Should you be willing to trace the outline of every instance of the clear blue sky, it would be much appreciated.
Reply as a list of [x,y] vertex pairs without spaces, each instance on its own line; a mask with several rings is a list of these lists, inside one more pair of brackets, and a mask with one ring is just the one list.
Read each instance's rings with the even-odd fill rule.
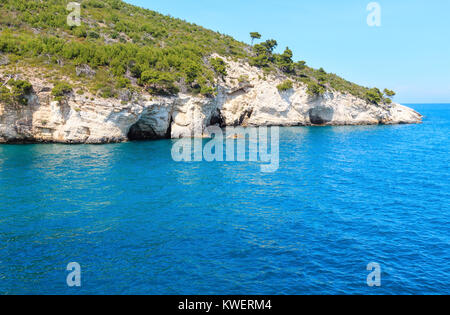
[[126,0],[127,2],[192,22],[222,33],[228,34],[241,41],[250,42],[248,32],[257,31],[264,35],[264,39],[274,38],[278,41],[280,50],[288,46],[293,50],[297,60],[304,60],[312,67],[321,67],[362,85],[394,89],[397,93],[396,101],[405,103],[436,102],[450,103],[450,0],[383,0],[378,2],[381,6],[381,27],[369,27],[366,23],[369,12],[365,10],[370,0],[225,0]]

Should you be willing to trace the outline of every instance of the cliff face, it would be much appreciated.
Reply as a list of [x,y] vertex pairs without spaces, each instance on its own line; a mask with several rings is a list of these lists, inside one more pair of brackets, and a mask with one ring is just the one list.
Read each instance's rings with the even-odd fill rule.
[[297,126],[320,125],[360,125],[421,123],[422,118],[420,114],[411,109],[395,103],[388,105],[375,105],[348,94],[329,92],[321,96],[312,97],[306,93],[307,89],[303,84],[295,84],[293,89],[283,92],[278,92],[277,85],[283,82],[286,77],[264,76],[262,71],[249,65],[227,59],[227,77],[217,82],[218,92],[216,97],[209,98],[180,94],[175,97],[153,97],[149,95],[126,95],[120,99],[105,99],[89,95],[70,94],[64,101],[56,102],[51,94],[52,85],[39,78],[26,77],[32,83],[34,92],[28,98],[28,105],[13,105],[0,103],[0,142],[26,142],[99,143],[118,142],[139,139],[146,139],[190,137],[201,134],[207,126],[218,124],[222,126]]

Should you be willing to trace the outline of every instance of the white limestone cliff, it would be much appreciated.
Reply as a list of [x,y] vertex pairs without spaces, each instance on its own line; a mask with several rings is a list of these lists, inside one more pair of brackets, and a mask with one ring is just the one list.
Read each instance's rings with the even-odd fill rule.
[[328,92],[321,96],[311,97],[306,92],[306,87],[302,84],[294,84],[294,88],[285,92],[279,92],[277,86],[287,78],[280,76],[265,76],[261,70],[243,63],[226,59],[228,76],[217,81],[218,93],[214,98],[210,98],[181,94],[171,97],[156,97],[149,95],[141,95],[126,98],[126,101],[117,99],[105,99],[88,94],[84,95],[71,94],[62,102],[55,101],[51,94],[52,85],[37,77],[24,78],[32,83],[34,92],[29,98],[28,105],[12,105],[0,103],[0,142],[28,142],[96,143],[120,142],[132,139],[179,138],[202,134],[208,125],[279,126],[341,125],[408,124],[422,122],[422,116],[414,110],[395,103],[388,105],[376,105],[350,95],[337,92]]

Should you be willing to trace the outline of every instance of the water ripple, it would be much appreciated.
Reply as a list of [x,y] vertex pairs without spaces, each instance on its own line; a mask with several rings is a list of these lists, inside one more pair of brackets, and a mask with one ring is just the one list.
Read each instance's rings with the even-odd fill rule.
[[[75,292],[65,286],[67,262],[76,261],[82,265],[83,285],[76,293],[163,294],[383,294],[450,293],[448,286],[450,250],[450,143],[450,105],[416,105],[427,117],[423,125],[395,126],[305,128],[283,128],[281,132],[279,171],[273,174],[260,174],[259,163],[174,163],[170,157],[171,141],[142,142],[96,146],[32,145],[0,147],[0,294],[25,293],[70,294]],[[377,261],[382,267],[382,288],[368,288],[366,265]]]

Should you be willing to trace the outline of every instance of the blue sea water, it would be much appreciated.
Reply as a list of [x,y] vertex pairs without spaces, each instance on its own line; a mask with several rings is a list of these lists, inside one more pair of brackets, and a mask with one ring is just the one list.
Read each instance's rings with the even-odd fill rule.
[[[0,294],[429,294],[450,293],[450,182],[450,105],[412,105],[426,116],[423,125],[352,127],[305,127],[281,129],[279,170],[274,173],[261,173],[258,163],[207,162],[177,163],[171,159],[171,140],[102,145],[0,145]],[[66,283],[68,262],[79,262],[82,272],[81,287],[69,288]],[[369,272],[366,268],[371,261],[381,265],[381,287],[369,287],[366,282]]]

